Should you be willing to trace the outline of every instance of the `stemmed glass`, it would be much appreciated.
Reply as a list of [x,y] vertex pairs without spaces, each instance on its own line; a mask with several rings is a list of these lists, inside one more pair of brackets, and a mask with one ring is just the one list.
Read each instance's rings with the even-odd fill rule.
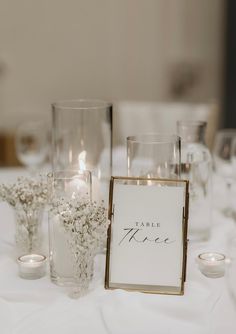
[[15,142],[16,154],[18,159],[23,165],[27,166],[33,175],[39,167],[41,167],[46,160],[48,154],[49,148],[49,144],[47,128],[43,121],[26,121],[28,122],[21,123],[18,127],[16,131],[15,138]]
[[231,187],[233,180],[233,175],[232,152],[232,146],[233,142],[236,137],[236,129],[221,129],[216,135],[213,152],[214,169],[217,175],[222,179],[223,179],[226,185],[227,197],[228,199],[226,208],[224,208],[223,213],[227,216],[232,216],[232,209],[230,203]]

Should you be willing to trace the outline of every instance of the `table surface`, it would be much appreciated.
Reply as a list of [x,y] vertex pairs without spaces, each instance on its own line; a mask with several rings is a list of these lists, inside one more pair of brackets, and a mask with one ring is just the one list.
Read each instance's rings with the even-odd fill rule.
[[[206,333],[217,334],[223,333],[232,334],[236,333],[236,307],[228,291],[227,284],[227,277],[215,279],[206,278],[199,272],[195,259],[200,252],[213,251],[224,253],[227,257],[228,247],[228,240],[235,232],[236,228],[232,220],[224,217],[218,210],[213,210],[213,217],[211,239],[205,243],[189,242],[187,268],[187,280],[185,284],[185,296],[152,295],[135,292],[128,292],[121,290],[104,290],[104,274],[105,256],[101,254],[96,257],[94,278],[87,295],[79,299],[75,300],[69,298],[66,290],[51,283],[48,271],[46,276],[37,280],[26,280],[19,278],[17,264],[15,260],[14,245],[14,217],[12,209],[5,203],[0,203],[0,334],[62,333],[71,334],[78,333],[85,334],[89,333],[140,334],[164,333],[199,334]],[[19,175],[28,175],[24,169],[0,169],[0,182],[12,181]],[[44,227],[46,232],[47,223],[45,218]],[[217,192],[218,196],[222,196],[221,192]]]

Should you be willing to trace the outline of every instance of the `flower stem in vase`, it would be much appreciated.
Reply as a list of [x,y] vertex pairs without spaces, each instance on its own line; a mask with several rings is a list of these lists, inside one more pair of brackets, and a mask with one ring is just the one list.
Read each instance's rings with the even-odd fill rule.
[[27,214],[26,212],[27,221],[27,225],[26,229],[27,227],[28,239],[28,249],[29,253],[32,253],[33,249],[33,238],[35,227],[35,223],[32,218],[32,214],[31,213]]
[[[103,206],[91,201],[86,198],[82,198],[78,195],[70,199],[57,197],[52,201],[50,209],[51,245],[52,255],[50,264],[51,276],[53,282],[57,282],[58,285],[68,286],[72,287],[69,294],[73,298],[77,298],[83,296],[88,291],[89,285],[93,275],[93,269],[94,257],[98,249],[105,237],[109,223],[106,210]],[[55,247],[55,234],[53,234],[56,230],[60,231],[65,236],[64,241],[64,249],[68,257],[68,270],[65,269],[65,263],[60,264],[56,255],[58,251]]]

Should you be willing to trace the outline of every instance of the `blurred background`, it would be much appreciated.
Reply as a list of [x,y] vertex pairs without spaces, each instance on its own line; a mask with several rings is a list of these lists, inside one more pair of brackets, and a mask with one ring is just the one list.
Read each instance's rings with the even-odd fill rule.
[[[146,119],[152,119],[153,113],[157,130],[167,124],[177,110],[185,110],[189,118],[207,118],[209,125],[208,144],[212,144],[215,131],[221,127],[236,127],[236,99],[233,94],[236,83],[236,2],[231,0],[61,0],[1,0],[0,7],[0,166],[11,166],[19,164],[15,151],[15,129],[26,120],[43,120],[50,129],[51,113],[51,103],[62,99],[93,98],[103,99],[114,103],[114,111],[122,111],[115,116],[114,143],[122,142],[124,137],[131,132],[134,125],[133,115],[127,116],[130,110],[139,110]],[[140,125],[141,118],[137,115],[136,126],[147,131],[149,125]],[[167,120],[158,122],[161,113],[168,114]],[[154,112],[159,109],[159,114]]]

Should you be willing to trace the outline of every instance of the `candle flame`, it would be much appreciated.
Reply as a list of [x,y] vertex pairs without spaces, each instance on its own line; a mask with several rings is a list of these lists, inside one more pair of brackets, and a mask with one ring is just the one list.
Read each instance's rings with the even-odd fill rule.
[[[148,180],[147,183],[147,185],[150,185],[148,186],[152,185],[152,181],[150,180]],[[147,178],[151,178],[151,176],[148,172],[147,177]]]

